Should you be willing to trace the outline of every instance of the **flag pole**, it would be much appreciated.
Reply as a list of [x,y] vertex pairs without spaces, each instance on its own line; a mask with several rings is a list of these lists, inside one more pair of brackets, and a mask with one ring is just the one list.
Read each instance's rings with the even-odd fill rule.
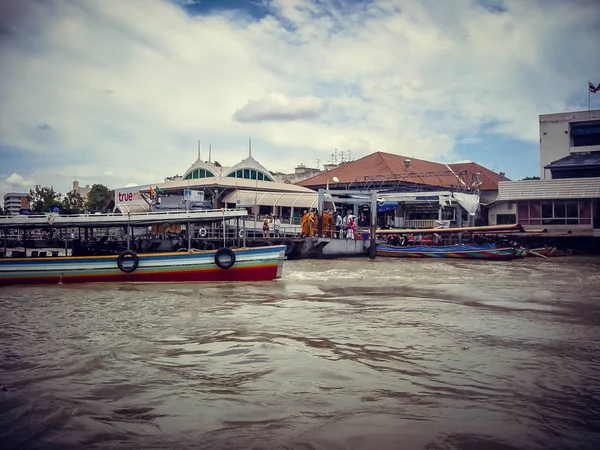
[[591,90],[588,86],[588,118],[591,118]]

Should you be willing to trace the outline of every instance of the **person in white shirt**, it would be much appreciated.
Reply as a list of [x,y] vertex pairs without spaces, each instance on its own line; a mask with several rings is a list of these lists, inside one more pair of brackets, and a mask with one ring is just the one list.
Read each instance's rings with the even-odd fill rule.
[[276,215],[275,214],[273,221],[273,223],[274,237],[278,238],[280,230],[281,222],[278,216]]

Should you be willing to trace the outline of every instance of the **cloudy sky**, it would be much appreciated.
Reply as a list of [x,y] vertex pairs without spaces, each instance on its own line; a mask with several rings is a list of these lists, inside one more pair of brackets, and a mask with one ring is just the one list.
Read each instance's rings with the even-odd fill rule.
[[[587,81],[600,82],[598,47],[600,10],[595,0],[131,0],[1,0],[0,9],[0,192],[28,190],[35,182],[52,186],[64,193],[75,177],[83,184],[103,183],[111,187],[159,182],[167,176],[182,174],[197,157],[197,140],[202,139],[205,159],[211,142],[214,159],[228,166],[246,157],[248,137],[252,137],[254,157],[272,171],[290,171],[300,163],[311,166],[330,161],[335,148],[356,159],[376,150],[443,162],[472,160],[514,178],[538,174],[538,114],[587,108]],[[600,107],[600,94],[596,94],[592,106]]]

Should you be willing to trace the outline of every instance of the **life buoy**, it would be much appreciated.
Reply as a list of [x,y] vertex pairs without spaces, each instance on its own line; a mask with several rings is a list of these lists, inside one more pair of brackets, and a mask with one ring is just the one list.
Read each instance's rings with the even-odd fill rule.
[[47,221],[49,225],[53,225],[55,221],[56,217],[56,214],[54,213],[48,214]]
[[244,230],[242,229],[240,229],[238,233],[238,236],[241,238],[243,238],[245,234]]
[[207,235],[207,230],[205,228],[201,228],[199,231],[199,235],[202,237],[206,237]]
[[230,268],[234,265],[236,260],[236,256],[233,250],[228,248],[224,247],[219,249],[215,252],[214,259],[216,265],[220,268],[225,270]]
[[205,250],[214,250],[216,248],[215,244],[211,242],[207,242],[204,247]]
[[282,243],[287,247],[285,252],[285,256],[289,256],[295,249],[296,243],[292,240],[287,240]]
[[[131,273],[135,271],[138,267],[139,263],[139,257],[134,251],[130,250],[125,250],[118,255],[117,260],[117,264],[120,270],[125,273]],[[126,257],[129,257],[133,263],[131,266],[124,266],[123,263]]]

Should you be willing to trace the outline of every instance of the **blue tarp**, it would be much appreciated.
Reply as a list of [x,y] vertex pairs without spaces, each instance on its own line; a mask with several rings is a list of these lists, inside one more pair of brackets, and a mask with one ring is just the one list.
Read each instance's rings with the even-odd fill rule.
[[394,202],[383,202],[383,204],[382,204],[378,202],[377,211],[379,213],[384,212],[391,211],[395,210],[398,206],[398,202]]

